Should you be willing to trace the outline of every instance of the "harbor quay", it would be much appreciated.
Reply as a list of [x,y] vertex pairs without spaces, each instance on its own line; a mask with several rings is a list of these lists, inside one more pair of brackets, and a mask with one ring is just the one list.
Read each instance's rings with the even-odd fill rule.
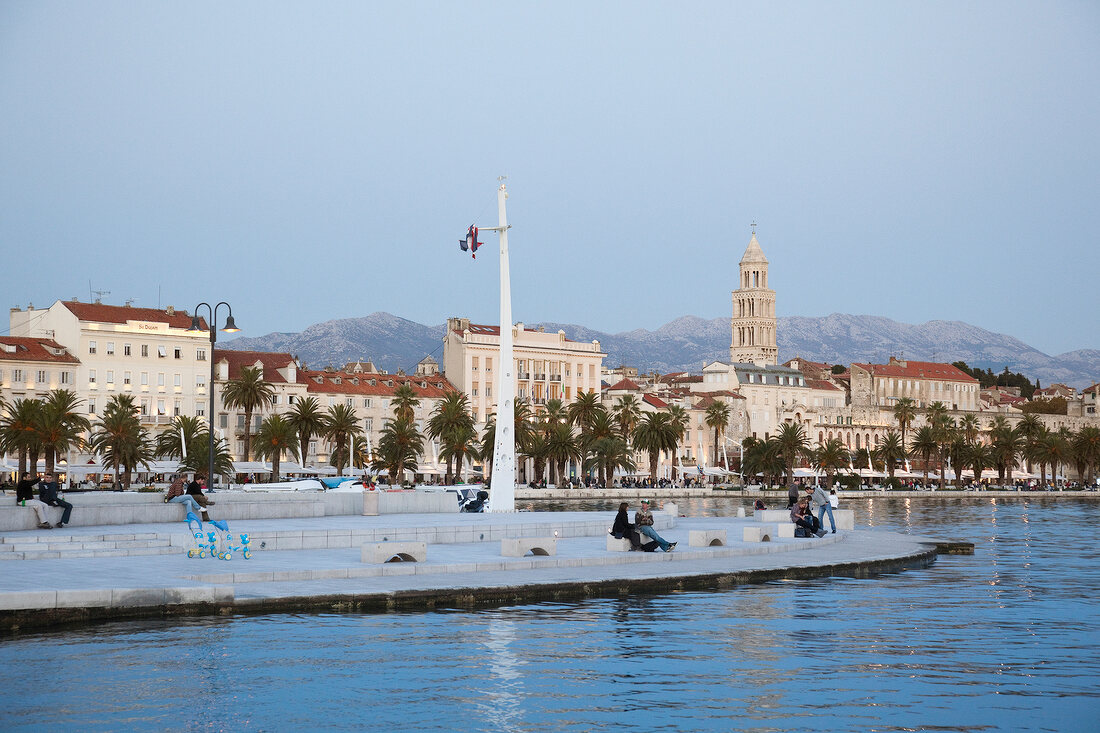
[[[237,546],[233,558],[199,557],[197,541],[184,521],[74,526],[51,530],[0,530],[0,630],[14,632],[101,620],[149,617],[294,611],[408,611],[730,587],[773,580],[832,576],[864,576],[933,564],[938,553],[968,550],[948,542],[885,531],[852,529],[851,513],[839,512],[839,532],[819,538],[794,538],[778,510],[731,517],[684,517],[669,503],[666,511],[654,512],[654,528],[668,541],[678,543],[672,552],[623,551],[609,535],[613,512],[405,513],[364,516],[355,514],[228,520],[229,543]],[[241,552],[241,534],[248,535],[249,560]]]

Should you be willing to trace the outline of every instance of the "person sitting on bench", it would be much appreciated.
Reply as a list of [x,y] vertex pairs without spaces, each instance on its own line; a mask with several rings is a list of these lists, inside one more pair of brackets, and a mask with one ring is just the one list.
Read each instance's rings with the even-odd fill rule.
[[641,507],[635,516],[635,525],[639,533],[658,543],[662,550],[666,552],[670,552],[674,550],[677,543],[670,543],[659,535],[653,528],[654,520],[649,508],[649,500],[641,500]]
[[612,536],[618,539],[628,539],[631,545],[631,551],[642,550],[642,544],[634,525],[629,522],[627,511],[629,503],[623,502],[619,505],[619,509],[610,532]]
[[791,509],[790,514],[791,520],[796,526],[795,535],[801,537],[822,537],[825,533],[820,528],[820,524],[810,509],[809,505],[810,501],[808,496],[804,496],[799,499],[797,504]]

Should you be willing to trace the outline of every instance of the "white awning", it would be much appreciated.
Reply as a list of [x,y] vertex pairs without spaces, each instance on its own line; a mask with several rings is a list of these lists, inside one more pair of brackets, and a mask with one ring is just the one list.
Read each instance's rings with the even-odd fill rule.
[[244,461],[242,462],[233,462],[234,473],[271,473],[271,465],[266,463],[253,461]]

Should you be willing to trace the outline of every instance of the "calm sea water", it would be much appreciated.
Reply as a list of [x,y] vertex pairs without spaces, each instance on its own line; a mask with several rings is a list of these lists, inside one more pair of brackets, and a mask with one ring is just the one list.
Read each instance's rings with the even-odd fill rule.
[[[772,583],[729,590],[520,606],[488,610],[372,615],[283,615],[114,623],[55,633],[25,634],[0,641],[0,730],[199,730],[585,731],[609,728],[640,731],[805,730],[879,731],[1100,730],[1100,541],[1100,500],[877,499],[855,502],[858,524],[975,542],[975,556],[941,557],[933,567],[859,580],[842,578]],[[685,514],[729,514],[735,502],[709,499],[680,502]]]

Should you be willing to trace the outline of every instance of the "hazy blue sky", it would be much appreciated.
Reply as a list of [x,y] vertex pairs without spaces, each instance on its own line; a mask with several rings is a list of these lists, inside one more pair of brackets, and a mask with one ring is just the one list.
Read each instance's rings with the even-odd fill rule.
[[0,231],[7,305],[24,307],[109,289],[106,302],[191,308],[200,300],[228,300],[249,337],[382,310],[432,325],[456,314],[495,324],[498,305],[496,235],[474,262],[456,244],[469,224],[495,225],[497,175],[508,175],[514,320],[573,322],[608,331],[658,327],[677,316],[729,317],[737,267],[755,219],[781,315],[875,314],[913,323],[934,319],[962,320],[1019,337],[1050,353],[1100,345],[1097,334],[1100,208],[1100,4],[1093,2],[598,3],[66,2],[0,0]]

